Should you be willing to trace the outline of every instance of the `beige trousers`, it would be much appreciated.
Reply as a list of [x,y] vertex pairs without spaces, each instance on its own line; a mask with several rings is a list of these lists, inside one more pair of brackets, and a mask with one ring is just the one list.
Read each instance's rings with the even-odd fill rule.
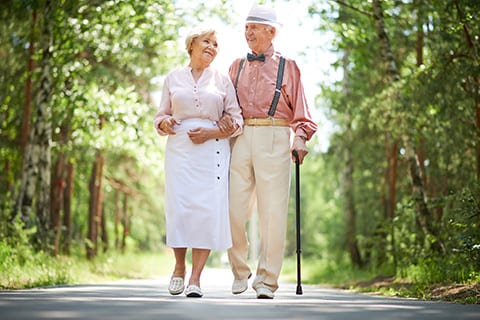
[[249,245],[246,230],[247,223],[251,216],[256,200],[258,215],[260,243],[257,269],[255,278],[252,285],[254,289],[260,286],[265,286],[274,291],[278,290],[278,281],[283,261],[285,242],[291,172],[291,165],[290,140],[291,131],[289,127],[271,126],[245,126],[243,134],[236,138],[232,143],[230,174],[230,218],[233,246],[228,250],[228,254],[231,266],[235,279],[245,279],[252,273],[247,261]]

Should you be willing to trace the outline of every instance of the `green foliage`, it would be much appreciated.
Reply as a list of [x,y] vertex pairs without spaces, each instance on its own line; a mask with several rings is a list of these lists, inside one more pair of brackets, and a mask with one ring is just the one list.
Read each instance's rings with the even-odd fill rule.
[[[85,247],[88,217],[89,190],[88,185],[95,156],[99,151],[105,158],[104,203],[109,239],[113,239],[115,207],[113,181],[121,183],[129,193],[126,211],[132,218],[127,243],[136,249],[155,250],[163,248],[164,227],[163,206],[163,159],[164,139],[158,136],[151,125],[156,108],[152,93],[161,89],[151,80],[186,62],[187,56],[178,37],[183,28],[213,15],[228,21],[228,11],[220,7],[197,3],[179,3],[163,0],[134,1],[130,0],[92,2],[87,0],[54,2],[52,14],[53,38],[52,53],[52,77],[51,100],[53,137],[52,146],[52,161],[63,155],[74,165],[72,209],[73,241],[80,247]],[[28,93],[25,89],[27,79],[31,77],[33,86],[30,94],[33,98],[39,87],[38,67],[42,58],[39,45],[42,34],[44,2],[36,1],[8,1],[0,3],[0,56],[2,60],[0,78],[0,154],[1,161],[0,188],[3,220],[0,226],[6,230],[20,186],[23,150],[20,146],[22,124],[27,118],[23,112]],[[33,72],[28,72],[29,48],[32,48]],[[35,101],[32,101],[32,115],[29,121],[30,127],[35,121]],[[221,3],[227,7],[231,4]]]
[[[315,149],[325,137],[315,137],[309,154],[301,169],[302,249],[306,282],[343,284],[366,279],[378,274],[393,275],[417,283],[405,295],[420,296],[427,286],[436,282],[478,282],[480,266],[480,208],[477,160],[478,140],[478,66],[479,3],[475,1],[382,1],[387,32],[400,79],[393,83],[387,81],[369,1],[351,0],[347,6],[333,0],[323,5],[313,1],[309,11],[319,24],[312,37],[324,31],[332,34],[332,45],[339,58],[331,67],[341,69],[346,78],[332,85],[321,85],[316,103],[335,126],[326,154]],[[43,22],[42,1],[4,1],[0,3],[0,204],[0,230],[1,286],[10,288],[74,282],[80,278],[129,277],[170,271],[172,259],[133,255],[131,251],[163,252],[165,229],[163,211],[163,156],[165,139],[158,137],[151,126],[156,107],[150,93],[160,89],[153,80],[185,62],[187,57],[178,38],[188,26],[213,18],[229,22],[232,3],[227,1],[208,2],[152,0],[139,0],[81,1],[57,1],[53,16],[52,96],[53,160],[63,154],[74,166],[72,209],[72,256],[52,258],[31,248],[35,228],[26,228],[20,220],[11,221],[21,176],[23,151],[21,144],[27,79],[32,78],[32,97],[39,88],[38,66],[42,58],[39,46]],[[108,250],[91,263],[83,259],[86,242],[89,195],[88,185],[95,156],[99,151],[105,158],[104,210],[109,241]],[[422,169],[424,189],[431,220],[446,248],[445,254],[434,251],[434,239],[420,228],[402,140],[405,135],[411,137]],[[347,149],[352,159],[352,191],[356,217],[355,236],[364,265],[362,269],[353,268],[347,254],[344,179]],[[129,192],[125,210],[130,217],[126,253],[120,256],[114,248],[115,230],[116,199],[115,182]],[[288,220],[285,277],[295,279],[295,200],[292,186]],[[386,169],[390,166],[388,155],[397,142],[394,216],[388,217],[386,209],[389,197]],[[34,72],[28,73],[29,48],[33,49]],[[222,261],[221,253],[213,253],[210,263],[214,265]],[[418,30],[424,30],[423,43],[417,38]],[[33,25],[34,9],[38,15]]]
[[[380,273],[381,275],[383,270],[376,270],[374,271],[352,267],[345,253],[341,258],[334,260],[327,258],[316,258],[308,257],[302,258],[301,265],[302,279],[302,283],[307,284],[334,286],[344,287],[348,288],[354,285],[356,282],[368,280]],[[296,282],[296,260],[292,257],[285,259],[281,277],[285,281]]]
[[[346,201],[342,195],[334,196],[344,182],[341,175],[345,167],[345,150],[351,155],[353,172],[352,188],[356,218],[356,240],[367,270],[373,274],[395,275],[415,282],[412,296],[419,297],[426,286],[437,282],[466,283],[478,281],[479,208],[478,135],[478,39],[473,36],[479,32],[478,14],[479,4],[472,1],[457,2],[453,1],[414,2],[408,1],[381,1],[385,18],[385,27],[400,79],[394,82],[388,81],[372,14],[372,2],[359,1],[333,2],[328,6],[312,5],[310,13],[321,17],[319,30],[334,32],[334,46],[340,58],[332,66],[342,69],[345,78],[331,86],[321,86],[322,94],[319,99],[325,100],[329,115],[337,129],[330,141],[330,149],[316,176],[318,188],[316,194],[333,202],[335,207],[316,209],[323,212],[330,210],[334,215],[323,215],[331,222],[342,213]],[[438,240],[420,227],[418,209],[412,197],[412,185],[402,137],[411,137],[420,165],[429,220],[445,247],[445,253],[437,251]],[[345,246],[339,235],[346,227],[339,222],[322,231],[328,245],[321,248],[338,257],[334,260],[339,269],[348,269],[348,262],[344,262]],[[397,143],[394,215],[389,217],[387,207],[391,194],[388,188],[391,177],[386,171],[392,164],[391,149]],[[320,274],[327,274],[331,271],[323,261],[326,252],[307,249],[308,258],[318,257]],[[307,228],[319,228],[330,223],[323,221]],[[423,39],[418,38],[418,29],[423,30]],[[331,194],[324,192],[325,187],[333,190]]]
[[0,288],[25,288],[67,283],[71,280],[69,273],[69,263],[59,259],[55,258],[44,252],[35,250],[32,246],[32,237],[35,232],[34,228],[30,229],[24,228],[22,221],[18,218],[11,224],[10,237],[3,237],[0,243]]
[[17,248],[1,240],[0,245],[0,289],[18,289],[57,285],[64,284],[103,282],[121,279],[165,277],[170,274],[174,256],[163,253],[158,254],[146,253],[134,253],[130,251],[123,254],[106,254],[93,261],[88,261],[85,257],[73,255],[69,257],[63,256],[53,257],[42,252],[30,251],[28,261],[19,262]]
[[87,261],[82,258],[78,258],[74,259],[75,266],[73,271],[73,275],[76,282],[85,282],[87,279],[95,282],[109,280],[128,279],[151,278],[170,275],[172,263],[174,261],[174,257],[162,251],[160,253],[136,252],[131,250],[123,254],[114,253],[105,255],[100,257],[94,261]]

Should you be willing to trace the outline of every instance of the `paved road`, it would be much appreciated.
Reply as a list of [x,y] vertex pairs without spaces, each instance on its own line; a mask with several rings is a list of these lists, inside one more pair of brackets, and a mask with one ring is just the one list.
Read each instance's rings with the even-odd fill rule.
[[207,269],[202,280],[204,298],[187,298],[183,295],[179,296],[170,296],[167,291],[168,277],[151,280],[131,280],[110,283],[54,287],[15,291],[0,291],[0,319],[5,320],[60,319],[88,319],[141,320],[145,319],[166,320],[182,320],[251,319],[300,320],[304,319],[327,320],[361,319],[370,320],[398,320],[403,319],[442,320],[480,319],[480,305],[466,305],[380,297],[312,286],[302,285],[304,295],[295,295],[296,284],[282,283],[274,300],[257,300],[254,291],[250,289],[242,295],[234,296],[230,293],[231,278],[229,270],[217,269]]

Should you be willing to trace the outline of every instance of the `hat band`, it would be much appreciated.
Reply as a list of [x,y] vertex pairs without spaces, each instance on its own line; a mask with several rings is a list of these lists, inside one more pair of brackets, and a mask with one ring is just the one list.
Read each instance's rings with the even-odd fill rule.
[[252,21],[263,22],[275,23],[276,22],[266,19],[252,16],[248,16],[246,20],[248,21]]

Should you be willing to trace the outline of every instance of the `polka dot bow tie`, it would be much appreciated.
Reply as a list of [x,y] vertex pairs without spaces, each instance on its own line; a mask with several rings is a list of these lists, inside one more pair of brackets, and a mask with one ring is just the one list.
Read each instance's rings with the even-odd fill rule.
[[248,61],[252,61],[256,60],[264,62],[265,60],[265,55],[263,53],[258,55],[253,55],[255,54],[248,53],[247,55],[247,59]]

